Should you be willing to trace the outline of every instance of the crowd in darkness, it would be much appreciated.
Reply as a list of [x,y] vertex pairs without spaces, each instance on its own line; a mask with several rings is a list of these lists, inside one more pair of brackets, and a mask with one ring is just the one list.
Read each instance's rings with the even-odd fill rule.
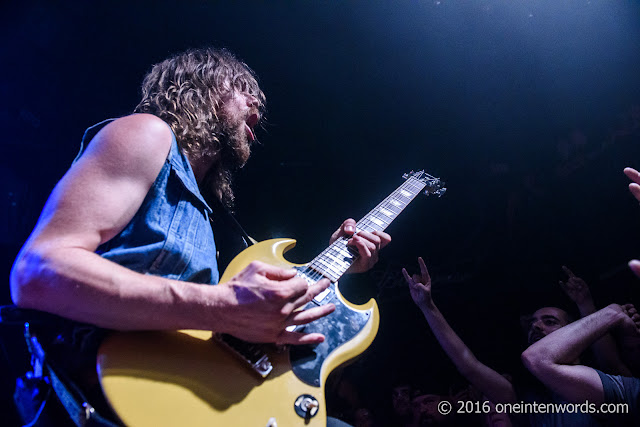
[[[440,286],[437,274],[431,277],[428,266],[421,257],[416,265],[410,263],[402,271],[404,288],[397,286],[396,291],[409,293],[426,320],[431,333],[459,374],[447,387],[447,392],[421,375],[404,375],[391,379],[382,398],[370,403],[349,376],[339,371],[330,383],[332,411],[358,427],[373,426],[429,426],[594,425],[638,425],[640,421],[640,316],[635,306],[640,302],[621,300],[608,304],[594,298],[588,283],[568,266],[561,266],[562,278],[557,286],[574,307],[543,306],[521,316],[525,345],[518,372],[498,372],[493,360],[479,360],[439,310],[430,289]],[[640,138],[640,105],[634,104],[620,119],[618,125],[598,144],[590,143],[584,131],[576,128],[557,140],[557,159],[552,169],[524,174],[520,185],[509,191],[506,213],[505,243],[520,238],[530,224],[520,216],[535,204],[548,201],[559,183],[571,185],[594,171],[608,171],[622,161],[633,165]],[[592,404],[599,409],[601,404],[625,403],[628,413],[606,414],[585,413],[587,406],[565,406],[570,413],[552,410],[515,414],[508,404],[535,403],[546,404]],[[615,170],[629,179],[629,192],[640,203],[640,173],[628,167]],[[607,299],[613,301],[629,294],[612,287]],[[630,270],[640,278],[640,262],[624,260]],[[451,408],[451,413],[444,415],[441,408]],[[505,171],[499,166],[494,171],[499,174]],[[601,253],[603,260],[611,254]],[[611,190],[619,198],[620,191]],[[514,319],[501,319],[508,323]],[[620,227],[633,225],[615,224]],[[437,294],[438,304],[442,296]]]
[[[528,425],[637,425],[640,397],[640,316],[632,303],[612,304],[599,309],[592,297],[587,283],[565,266],[567,280],[560,284],[565,293],[575,304],[582,318],[575,319],[563,309],[555,307],[542,307],[525,318],[525,330],[528,347],[522,354],[522,362],[529,371],[527,376],[515,376],[510,373],[500,373],[477,359],[448,323],[431,298],[431,279],[423,259],[419,258],[420,273],[411,276],[404,270],[413,300],[423,313],[435,337],[460,374],[466,381],[464,385],[451,383],[447,394],[430,392],[428,382],[419,377],[407,378],[393,382],[387,394],[387,401],[378,407],[359,406],[358,392],[349,381],[339,381],[334,391],[354,406],[343,407],[340,416],[350,417],[355,426],[425,426],[430,425],[453,426],[463,425],[492,426]],[[508,404],[535,403],[543,404],[590,403],[598,406],[603,403],[628,403],[629,414],[619,414],[601,418],[590,416],[575,409],[570,414],[546,413],[510,414],[504,409]],[[640,278],[640,264],[633,260],[629,266]],[[443,402],[448,402],[453,409],[450,414],[442,414]],[[640,182],[640,176],[634,170],[629,172]],[[504,404],[500,408],[496,410],[496,403]]]

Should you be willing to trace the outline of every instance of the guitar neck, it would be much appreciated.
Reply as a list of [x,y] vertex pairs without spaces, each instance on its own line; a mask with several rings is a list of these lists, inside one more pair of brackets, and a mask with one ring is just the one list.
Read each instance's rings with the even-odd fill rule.
[[[427,183],[411,175],[407,180],[360,220],[356,225],[356,232],[363,231],[369,232],[378,231],[384,231],[414,198],[426,187]],[[336,282],[359,257],[357,249],[347,245],[348,237],[340,237],[310,262],[308,266],[333,282]]]

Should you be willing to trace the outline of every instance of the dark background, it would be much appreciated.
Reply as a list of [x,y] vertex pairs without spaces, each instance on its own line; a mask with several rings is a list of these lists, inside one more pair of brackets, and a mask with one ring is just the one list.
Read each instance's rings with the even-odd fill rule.
[[640,302],[640,285],[625,264],[640,253],[640,207],[628,192],[624,166],[640,167],[640,8],[638,1],[528,1],[486,0],[463,2],[425,0],[373,2],[214,1],[4,2],[0,9],[0,127],[1,131],[0,232],[2,271],[5,278],[1,303],[9,303],[8,273],[15,255],[30,232],[49,192],[71,163],[85,128],[103,119],[128,114],[138,102],[140,81],[152,64],[189,47],[227,46],[256,71],[267,96],[267,123],[252,158],[236,179],[236,216],[254,238],[294,237],[299,245],[289,256],[292,261],[307,262],[326,246],[330,234],[346,217],[360,218],[401,183],[403,172],[424,169],[447,182],[448,192],[442,199],[419,197],[388,230],[394,239],[373,271],[344,280],[343,291],[356,303],[376,297],[381,311],[381,327],[376,341],[359,361],[344,371],[344,378],[354,385],[364,406],[376,406],[386,399],[386,387],[397,378],[410,376],[421,389],[444,394],[455,380],[455,371],[430,334],[421,313],[414,307],[400,273],[401,266],[417,269],[416,256],[424,256],[434,277],[434,300],[479,359],[502,372],[516,372],[523,347],[518,318],[545,304],[573,308],[558,286],[564,264],[589,282],[598,307],[613,302]]

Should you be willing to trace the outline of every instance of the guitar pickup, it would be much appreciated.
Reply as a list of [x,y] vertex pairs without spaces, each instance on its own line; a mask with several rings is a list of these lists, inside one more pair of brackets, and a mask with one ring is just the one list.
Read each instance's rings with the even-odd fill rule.
[[319,303],[326,297],[331,293],[331,288],[329,287],[312,299],[317,303]]
[[[310,286],[318,282],[322,278],[324,278],[320,273],[307,267],[309,269],[298,269],[297,276],[305,279]],[[332,291],[332,286],[334,286],[333,282],[329,287],[313,298],[314,302],[319,305]],[[314,272],[311,274],[309,273]]]
[[273,369],[273,367],[268,356],[263,349],[263,345],[259,344],[251,343],[241,340],[231,335],[225,334],[214,334],[215,339],[222,344],[240,359],[247,363],[250,368],[262,378],[266,378]]
[[262,378],[266,378],[273,369],[273,367],[267,355],[266,354],[251,366]]

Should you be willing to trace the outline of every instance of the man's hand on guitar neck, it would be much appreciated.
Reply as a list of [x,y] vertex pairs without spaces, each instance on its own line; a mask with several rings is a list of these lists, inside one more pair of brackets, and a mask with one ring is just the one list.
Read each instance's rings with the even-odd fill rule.
[[341,237],[353,236],[348,240],[347,244],[357,249],[359,254],[358,258],[347,271],[350,273],[361,273],[369,270],[377,263],[379,251],[391,242],[391,236],[383,231],[375,231],[371,233],[364,231],[358,231],[356,234],[356,220],[349,218],[343,222],[341,226],[332,234],[330,241],[332,243]]
[[259,261],[254,261],[229,281],[214,287],[223,292],[223,303],[217,311],[222,331],[249,342],[285,344],[316,344],[324,341],[324,335],[316,333],[307,334],[285,330],[288,326],[307,324],[331,313],[336,309],[332,303],[308,309],[298,310],[331,285],[328,279],[323,279],[310,286],[305,279],[296,276],[296,270],[279,268]]

